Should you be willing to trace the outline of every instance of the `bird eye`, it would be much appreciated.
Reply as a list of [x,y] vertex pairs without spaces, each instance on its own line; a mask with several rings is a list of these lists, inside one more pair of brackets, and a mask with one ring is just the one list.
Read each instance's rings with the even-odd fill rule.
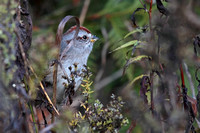
[[85,40],[86,38],[87,40],[87,36],[85,34],[82,38]]

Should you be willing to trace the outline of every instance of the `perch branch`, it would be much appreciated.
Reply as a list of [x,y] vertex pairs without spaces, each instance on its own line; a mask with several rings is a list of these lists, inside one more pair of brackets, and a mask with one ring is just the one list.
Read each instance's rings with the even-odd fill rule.
[[[71,16],[65,16],[67,17],[63,18],[58,27],[57,31],[55,44],[60,48],[60,44],[62,39],[63,31],[66,23],[71,19],[75,19],[77,27],[76,28],[76,32],[72,41],[73,42],[75,41],[73,41],[77,36],[79,31],[80,25],[79,19],[77,17]],[[57,75],[58,67],[58,63],[55,63],[54,67],[53,78],[53,102],[56,107],[56,97],[57,81]],[[61,54],[61,58],[60,57],[60,53],[58,53],[57,56],[57,60],[60,64],[61,63],[60,60],[62,58],[63,54],[62,52]],[[67,52],[70,48],[69,46],[65,48],[63,52]],[[54,122],[54,114],[53,112],[52,118],[52,122]]]
[[[52,102],[45,89],[44,88],[44,87],[41,81],[39,83],[41,88],[42,88],[43,93],[44,91],[45,97],[46,97],[48,101],[51,105],[58,116],[61,115],[59,113]],[[33,67],[29,65],[29,67],[32,72],[37,79],[38,79],[38,77],[35,72],[33,68],[31,68]]]
[[[29,79],[28,74],[28,66],[32,72],[37,79],[38,79],[38,77],[34,71],[34,70],[31,66],[27,59],[25,54],[24,51],[21,40],[20,39],[17,31],[15,31],[17,36],[19,40],[20,51],[22,55],[22,57],[24,61],[25,68],[26,72],[26,76],[28,80]],[[40,85],[49,103],[50,103],[57,115],[59,115],[59,113],[53,104],[44,88],[44,87],[41,82],[40,80]]]

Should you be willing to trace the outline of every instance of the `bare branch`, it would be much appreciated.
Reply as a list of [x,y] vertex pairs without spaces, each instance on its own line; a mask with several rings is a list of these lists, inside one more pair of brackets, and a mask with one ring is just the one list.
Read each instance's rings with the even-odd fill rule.
[[108,47],[109,47],[108,34],[105,28],[103,27],[102,26],[101,31],[103,36],[105,40],[105,41],[101,54],[101,68],[98,72],[95,79],[95,82],[98,82],[101,78],[104,72],[106,64],[106,58]]
[[90,4],[90,0],[85,0],[84,3],[81,13],[80,18],[80,25],[83,25],[85,18],[85,17],[87,13],[88,8]]

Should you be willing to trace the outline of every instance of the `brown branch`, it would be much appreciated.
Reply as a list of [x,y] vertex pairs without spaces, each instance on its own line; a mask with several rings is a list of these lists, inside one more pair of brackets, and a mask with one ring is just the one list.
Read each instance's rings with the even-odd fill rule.
[[[52,102],[45,89],[44,88],[44,87],[41,81],[39,82],[41,89],[42,87],[42,90],[45,96],[50,104],[51,105],[58,116],[61,115],[59,113]],[[33,67],[29,65],[29,67],[35,77],[38,79],[38,77],[35,72],[33,68],[31,68]]]
[[139,0],[142,5],[144,6],[144,3],[140,0]]
[[101,30],[103,37],[105,40],[105,41],[101,54],[101,68],[98,72],[96,76],[95,81],[96,83],[99,82],[100,78],[101,79],[105,69],[106,63],[106,58],[108,47],[109,47],[108,34],[105,28],[103,28],[105,27],[101,28]]
[[[20,37],[18,28],[16,27],[14,31],[17,37],[19,45],[20,52],[24,63],[25,72],[26,74],[25,75],[27,80],[29,80],[28,67],[26,59],[27,59],[26,56],[23,46],[22,41]],[[17,15],[17,19],[20,23],[21,17],[20,9],[18,7],[16,11]],[[20,5],[20,2],[18,2],[18,5]]]
[[26,79],[29,80],[28,67],[27,60],[26,62],[27,59],[25,54],[24,49],[22,45],[22,42],[19,36],[17,29],[15,29],[15,33],[18,39],[20,51],[24,62],[24,64],[26,75]]
[[148,13],[149,15],[149,20],[150,32],[152,29],[151,23],[152,13],[152,6],[153,0],[151,0],[150,3],[150,8]]
[[[36,78],[38,79],[38,77],[34,71],[34,70],[31,66],[27,59],[25,54],[24,51],[21,40],[20,39],[17,31],[15,31],[17,36],[19,40],[20,52],[21,50],[22,57],[24,61],[26,72],[26,76],[28,81],[30,78],[28,74],[28,68],[30,68],[30,69]],[[41,82],[40,80],[40,85],[49,103],[50,103],[57,115],[59,115],[59,113],[51,101],[47,93],[44,88],[44,87]]]
[[153,72],[151,72],[150,75],[150,86],[151,100],[151,108],[152,114],[154,117],[154,112],[153,114],[154,110],[154,106],[153,93]]
[[182,83],[182,87],[185,88],[185,84],[184,75],[183,71],[182,64],[180,64],[180,70]]
[[191,0],[188,5],[184,8],[183,13],[186,18],[188,23],[197,29],[200,30],[200,17],[192,11],[193,7],[192,6],[193,0]]
[[49,131],[57,125],[57,123],[52,123],[54,124],[49,125],[40,131],[40,133],[45,133]]
[[131,124],[126,133],[132,133],[135,128],[137,124],[135,120],[132,120]]
[[[57,31],[55,44],[60,48],[60,45],[63,34],[63,31],[66,23],[71,19],[75,19],[77,27],[76,28],[76,32],[72,41],[73,42],[74,42],[74,40],[77,36],[79,31],[80,25],[79,19],[77,17],[71,16],[65,16],[67,17],[63,18],[58,27]],[[62,57],[64,53],[66,53],[69,49],[70,47],[73,43],[71,44],[71,45],[66,47],[63,51],[63,53],[61,53],[61,58],[60,57],[60,53],[57,54],[57,59],[58,63],[56,63],[55,63],[54,67],[53,78],[53,103],[56,107],[56,96],[57,82],[57,78],[58,64],[59,63],[61,63],[60,60]],[[52,118],[52,122],[54,122],[54,114],[53,112]]]
[[98,91],[102,89],[104,87],[117,79],[122,76],[123,70],[124,69],[121,69],[119,70],[107,77],[106,77],[97,83],[96,83],[94,88],[95,88],[96,91]]
[[90,4],[90,0],[85,0],[81,13],[80,18],[80,25],[83,25],[85,18],[85,17],[87,13],[88,8]]

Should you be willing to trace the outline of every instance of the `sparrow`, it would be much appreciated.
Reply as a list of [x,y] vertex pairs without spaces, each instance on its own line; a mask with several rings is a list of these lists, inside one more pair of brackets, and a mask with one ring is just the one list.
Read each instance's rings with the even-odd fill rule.
[[[70,92],[68,91],[72,91],[74,93],[79,87],[83,79],[84,69],[85,71],[88,59],[88,58],[93,48],[94,43],[98,40],[98,37],[97,37],[90,32],[87,28],[81,26],[77,36],[74,40],[74,36],[76,31],[76,26],[72,26],[66,33],[64,33],[61,41],[60,50],[60,60],[58,65],[57,78],[57,90],[56,95],[57,103],[61,103],[65,98],[65,103],[69,98],[69,94],[68,96],[65,94]],[[47,88],[50,84],[52,90],[48,89],[47,92],[52,92],[53,80],[54,65],[49,65],[49,66],[47,74],[44,79],[43,82]],[[70,47],[67,51],[65,47],[69,46],[70,44]],[[70,86],[72,90],[69,90]]]

